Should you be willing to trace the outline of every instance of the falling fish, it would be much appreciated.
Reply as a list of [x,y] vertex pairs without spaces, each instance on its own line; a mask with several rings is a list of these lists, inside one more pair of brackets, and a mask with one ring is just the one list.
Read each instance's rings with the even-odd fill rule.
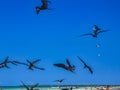
[[96,44],[96,47],[99,48],[100,46],[100,44]]

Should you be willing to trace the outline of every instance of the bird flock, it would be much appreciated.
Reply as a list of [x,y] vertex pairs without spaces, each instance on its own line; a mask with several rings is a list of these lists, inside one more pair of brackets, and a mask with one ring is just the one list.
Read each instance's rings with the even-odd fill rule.
[[[0,69],[4,68],[8,68],[9,69],[10,68],[9,64],[11,64],[17,66],[19,63],[19,65],[23,65],[27,67],[28,70],[32,70],[33,71],[34,69],[43,70],[47,70],[44,68],[42,68],[38,66],[36,66],[36,62],[37,63],[41,60],[39,59],[33,61],[29,61],[31,60],[26,59],[26,62],[22,62],[13,60],[10,60],[8,56],[3,60],[4,61],[0,63]],[[62,63],[55,63],[52,65],[59,68],[63,68],[61,69],[68,71],[72,73],[74,73],[75,69],[75,65],[72,65],[69,60],[70,59],[66,59],[66,64]],[[38,86],[40,85],[37,83],[36,84],[31,86],[31,87],[27,85],[23,82],[21,80],[21,82],[26,89],[29,90],[40,90],[38,89],[33,89]],[[77,56],[79,60],[83,63],[84,67],[84,68],[88,69],[88,70],[92,75],[93,73],[93,72],[92,68],[85,63],[85,61],[84,61],[78,56]],[[54,80],[54,82],[61,83],[66,79],[57,79],[59,80]]]
[[[9,64],[15,65],[15,66],[19,65],[23,65],[30,70],[38,69],[39,70],[46,70],[45,68],[37,66],[36,63],[40,62],[42,60],[38,59],[33,61],[31,61],[27,59],[26,60],[25,62],[15,61],[16,60],[10,61],[8,55],[3,62],[0,63],[0,69],[5,68],[10,68]],[[63,70],[68,71],[72,73],[74,73],[76,68],[74,64],[73,65],[67,57],[66,62],[66,64],[61,62],[62,63],[54,63],[53,66],[57,68],[61,68]],[[93,38],[97,38],[99,34],[105,32],[110,31],[108,30],[103,30],[96,25],[94,25],[93,29],[93,33],[88,33],[79,35],[79,37],[86,36],[92,36]],[[51,3],[51,1],[45,0],[41,0],[42,5],[40,6],[36,6],[36,12],[37,16],[39,14],[41,10],[53,10],[47,6],[49,5],[47,4]],[[93,74],[93,70],[81,57],[77,56],[78,60],[82,63],[84,68],[88,70],[90,73],[91,74]],[[39,85],[37,82],[35,85],[34,85],[30,87],[28,87],[25,83],[21,81],[21,82],[26,89],[29,90],[40,90],[38,89],[33,89]],[[54,80],[54,82],[62,83],[65,79],[57,79],[59,80]],[[99,47],[99,44],[97,44],[96,47]]]

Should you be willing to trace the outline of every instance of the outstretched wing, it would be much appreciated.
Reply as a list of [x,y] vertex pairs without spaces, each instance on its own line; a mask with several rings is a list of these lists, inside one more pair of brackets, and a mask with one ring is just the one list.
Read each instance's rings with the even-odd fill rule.
[[9,57],[7,56],[3,62],[1,63],[0,64],[0,65],[5,64],[8,62]]
[[32,62],[27,59],[26,61],[30,64],[32,64]]
[[28,66],[30,65],[27,64],[22,62],[16,61],[12,61],[13,63],[18,64],[22,64]]
[[93,71],[91,67],[89,66],[87,66],[87,67],[91,74],[93,74]]
[[40,61],[40,59],[38,59],[32,62],[27,59],[26,61],[30,64],[34,64]]
[[41,60],[39,59],[36,60],[32,62],[33,64],[39,62]]
[[32,90],[40,84],[38,83],[37,83],[31,87],[31,90]]
[[41,70],[46,70],[43,68],[39,68],[41,67],[34,66],[34,68]]
[[72,67],[68,59],[66,59],[66,61],[69,67]]
[[58,80],[53,81],[56,82],[60,82],[60,83],[64,81],[66,79],[60,79]]
[[85,34],[80,35],[77,37],[86,36],[93,36],[93,34],[91,33],[87,33]]
[[110,30],[99,30],[99,32],[97,32],[97,34],[109,31]]
[[26,89],[29,90],[29,87],[26,85],[21,81],[21,82]]
[[67,70],[69,68],[67,66],[61,63],[57,63],[59,64],[52,64],[55,66],[63,68]]
[[90,71],[91,75],[93,72],[91,67],[89,66],[78,56],[78,57],[83,64],[84,64],[84,68],[86,68]]
[[42,6],[48,6],[48,2],[50,1],[45,0],[41,0],[42,4]]
[[10,63],[14,65],[18,65],[13,61],[6,61],[9,63]]
[[78,56],[77,56],[80,61],[86,66],[87,64]]

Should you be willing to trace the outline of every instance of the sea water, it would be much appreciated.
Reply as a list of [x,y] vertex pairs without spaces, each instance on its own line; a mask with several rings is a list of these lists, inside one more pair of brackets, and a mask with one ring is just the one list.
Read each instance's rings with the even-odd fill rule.
[[[55,86],[38,86],[40,87],[36,87],[35,90],[98,90],[99,89],[106,90],[106,86],[59,86],[61,87]],[[0,87],[0,90],[26,90],[26,88],[22,86],[3,86],[5,87]],[[111,86],[110,85],[109,90],[120,90],[120,85],[118,86]],[[72,88],[72,89],[69,88],[73,87]]]
[[[71,90],[70,88],[72,87],[72,90],[87,90],[91,90],[90,87],[76,87],[71,86],[61,87],[52,86],[52,87],[45,86],[43,87],[37,87],[34,89],[38,90],[36,89],[41,90]],[[2,88],[0,90],[26,90],[26,88],[22,86],[14,86],[6,87],[8,86],[4,87],[0,87]]]

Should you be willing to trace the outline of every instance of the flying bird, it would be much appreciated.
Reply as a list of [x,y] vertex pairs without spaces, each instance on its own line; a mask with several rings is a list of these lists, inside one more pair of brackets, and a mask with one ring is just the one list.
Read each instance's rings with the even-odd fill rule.
[[27,89],[25,90],[40,90],[38,89],[33,89],[39,85],[37,82],[35,85],[33,85],[30,87],[26,85],[22,82],[23,86]]
[[41,6],[36,6],[36,14],[38,15],[41,9],[42,10],[48,10],[46,9],[51,10],[53,9],[48,8],[48,3],[52,3],[50,1],[46,0],[41,0],[42,4]]
[[0,63],[0,68],[5,68],[3,67],[10,68],[8,65],[8,63],[10,63],[16,65],[13,61],[9,61],[9,58],[8,55],[2,63]]
[[91,36],[95,38],[97,38],[98,34],[109,31],[110,30],[102,30],[96,25],[94,25],[93,29],[93,33],[88,33],[80,35],[81,36],[87,36],[85,35],[90,36]]
[[40,70],[44,70],[46,69],[35,66],[36,63],[40,61],[40,59],[38,59],[32,62],[28,60],[25,60],[29,63],[27,64],[22,62],[16,61],[14,61],[14,63],[26,65],[28,68],[28,69],[33,70],[33,68],[35,68]]
[[93,71],[91,67],[89,66],[78,56],[78,59],[84,64],[84,68],[88,69],[91,74],[93,74]]
[[55,80],[55,82],[61,83],[66,79],[58,79],[60,80]]
[[66,61],[67,65],[66,65],[62,63],[53,64],[53,65],[64,69],[71,72],[74,72],[75,68],[75,66],[70,64],[69,60],[67,58]]

